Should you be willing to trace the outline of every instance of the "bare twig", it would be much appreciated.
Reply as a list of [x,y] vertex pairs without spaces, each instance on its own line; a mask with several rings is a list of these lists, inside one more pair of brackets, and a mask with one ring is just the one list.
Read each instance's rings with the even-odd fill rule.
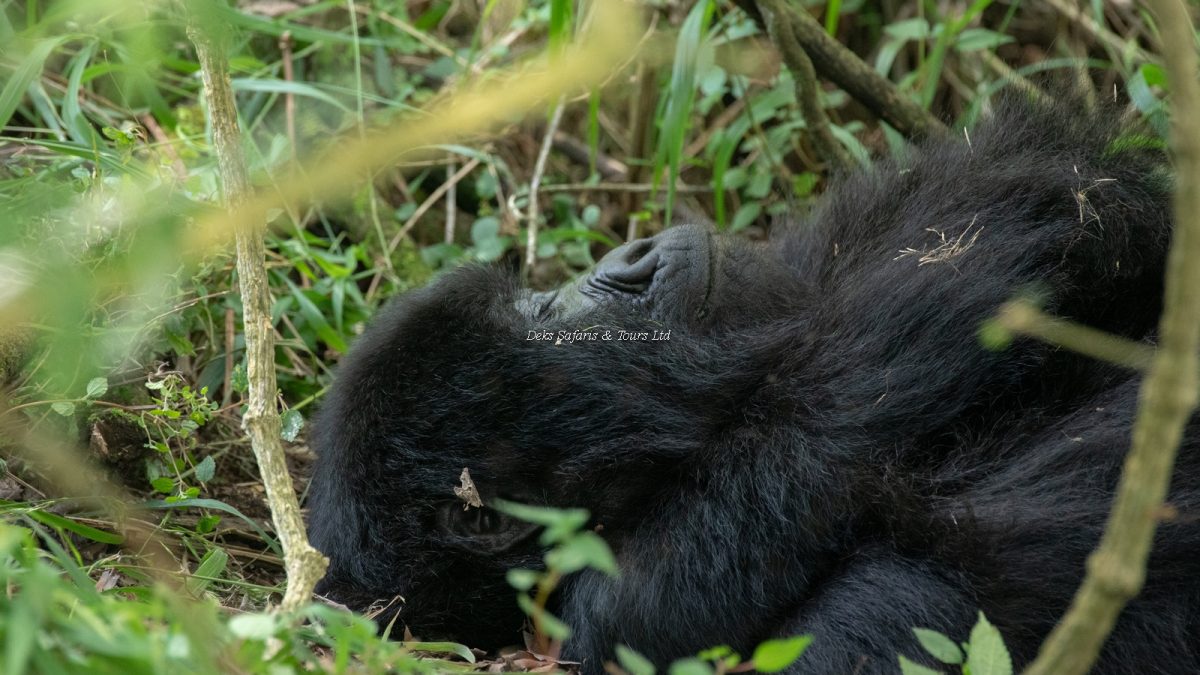
[[[285,119],[287,136],[291,150],[291,155],[294,161],[297,154],[297,139],[295,119],[295,97],[290,90],[285,93]],[[279,40],[279,47],[281,51],[284,76],[285,81],[290,82],[294,81],[293,43],[291,31],[284,31]]]
[[[287,572],[287,586],[281,607],[285,611],[294,611],[310,600],[313,588],[326,569],[328,560],[309,544],[281,444],[281,423],[276,401],[274,332],[271,319],[271,296],[265,266],[264,219],[241,220],[235,229],[238,280],[244,308],[243,323],[247,359],[248,407],[243,423],[257,460],[275,527],[283,548]],[[227,32],[193,19],[188,26],[188,35],[196,49],[207,99],[215,153],[228,207],[236,209],[252,199],[252,191],[243,155],[235,101],[222,37]]]
[[539,209],[538,192],[548,156],[553,143],[553,137],[560,123],[565,105],[565,99],[560,98],[556,104],[546,129],[530,183],[525,264],[526,274],[531,270],[536,261],[538,220],[540,216]]
[[1062,347],[1093,358],[1141,371],[1148,370],[1154,358],[1155,350],[1148,345],[1123,338],[1092,328],[1048,315],[1026,301],[1016,300],[1003,305],[995,322],[1006,331],[1035,338],[1047,343]]
[[425,199],[388,243],[387,252],[389,256],[424,214],[455,184],[460,181],[481,162],[478,158],[472,158],[446,181],[440,185]]
[[1174,200],[1175,231],[1167,263],[1160,345],[1141,390],[1131,450],[1126,460],[1114,505],[1098,549],[1088,558],[1087,575],[1067,613],[1042,646],[1038,657],[1025,673],[1036,675],[1073,675],[1088,672],[1126,603],[1140,592],[1145,580],[1146,565],[1184,430],[1197,402],[1200,335],[1200,117],[1200,90],[1194,28],[1183,0],[1146,0],[1159,21],[1164,58],[1172,93],[1172,140],[1177,178]]

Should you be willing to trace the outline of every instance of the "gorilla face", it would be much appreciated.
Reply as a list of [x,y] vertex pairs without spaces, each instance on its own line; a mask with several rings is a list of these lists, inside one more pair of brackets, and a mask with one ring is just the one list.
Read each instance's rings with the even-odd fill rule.
[[[1001,107],[994,121],[971,132],[971,145],[950,138],[925,144],[904,167],[886,161],[835,186],[803,223],[777,230],[764,246],[687,225],[614,249],[591,273],[553,292],[532,292],[496,268],[463,267],[391,302],[355,344],[315,420],[312,443],[318,457],[308,502],[311,540],[332,562],[318,592],[359,610],[386,605],[380,623],[396,621],[424,639],[452,638],[481,649],[519,642],[523,620],[505,571],[542,564],[535,529],[489,508],[499,498],[539,505],[586,508],[621,565],[620,579],[586,571],[564,578],[550,608],[575,630],[563,653],[598,674],[617,643],[628,645],[660,665],[722,643],[746,655],[763,639],[806,632],[816,639],[798,667],[812,673],[894,673],[897,653],[921,660],[911,628],[924,626],[964,640],[980,610],[1003,632],[1018,667],[1029,659],[1068,603],[1103,526],[1128,442],[1139,382],[1134,375],[1025,339],[997,352],[979,344],[978,330],[1003,303],[1033,287],[1042,290],[1048,311],[1138,340],[1152,340],[1171,225],[1161,154],[1125,138],[1116,118],[1017,106]],[[1200,522],[1184,518],[1162,527],[1142,596],[1125,610],[1096,673],[1182,672],[1200,656]],[[1170,502],[1181,513],[1200,512],[1200,444],[1190,432],[1180,456]],[[466,509],[454,492],[464,467],[470,470],[485,507]]]
[[671,228],[656,236],[627,243],[613,250],[597,263],[593,270],[573,283],[556,290],[529,294],[521,308],[534,319],[592,313],[598,307],[619,306],[644,317],[681,328],[701,325],[706,315],[713,290],[713,271],[718,255],[712,232],[703,226],[685,225]]
[[[722,349],[722,336],[752,329],[788,306],[779,296],[791,283],[792,275],[770,250],[739,238],[717,237],[706,227],[685,225],[613,249],[590,272],[556,290],[533,293],[499,270],[470,266],[445,275],[429,287],[397,299],[379,315],[341,367],[336,392],[324,406],[315,431],[321,466],[310,493],[312,538],[332,558],[331,570],[317,591],[352,607],[385,606],[383,624],[396,614],[421,638],[455,638],[478,648],[519,642],[523,619],[505,579],[507,569],[542,565],[534,528],[486,506],[494,499],[589,508],[611,543],[630,535],[674,460],[698,448],[703,430],[719,422],[708,410],[729,398],[728,358],[707,352]],[[467,508],[452,492],[466,466],[483,496],[484,508]],[[468,592],[445,579],[473,579]]]

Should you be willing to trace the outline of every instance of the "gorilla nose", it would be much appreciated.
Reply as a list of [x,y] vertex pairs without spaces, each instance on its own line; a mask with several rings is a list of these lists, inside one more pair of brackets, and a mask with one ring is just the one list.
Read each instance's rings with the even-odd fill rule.
[[654,238],[632,241],[612,250],[597,263],[591,277],[591,282],[609,289],[634,294],[641,293],[647,290],[650,286],[660,262],[660,252]]

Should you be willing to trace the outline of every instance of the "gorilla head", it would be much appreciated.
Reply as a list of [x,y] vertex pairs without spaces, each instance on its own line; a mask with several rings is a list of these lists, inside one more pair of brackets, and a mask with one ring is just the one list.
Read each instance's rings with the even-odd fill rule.
[[[799,665],[811,673],[892,672],[897,652],[920,659],[910,628],[927,626],[963,640],[980,609],[1001,629],[1018,664],[1030,658],[1067,603],[1103,524],[1129,435],[1138,381],[1128,373],[1028,340],[998,351],[981,346],[976,332],[1004,301],[1035,288],[1050,311],[1140,340],[1152,336],[1170,224],[1162,158],[1103,119],[1009,105],[965,141],[927,143],[903,166],[887,162],[842,181],[809,216],[761,245],[687,225],[616,248],[579,281],[552,292],[531,292],[495,268],[463,267],[387,306],[345,359],[315,427],[317,465],[308,505],[312,540],[332,561],[318,592],[358,609],[390,603],[380,620],[396,618],[421,638],[452,638],[485,649],[518,641],[523,620],[504,572],[542,564],[535,528],[488,507],[496,499],[585,509],[618,558],[620,579],[583,571],[564,580],[550,608],[575,629],[564,650],[592,674],[621,642],[662,663],[723,643],[747,654],[760,639],[808,631],[817,640]],[[1181,519],[1157,542],[1146,592],[1124,612],[1099,672],[1178,672],[1200,654],[1200,525]],[[1172,501],[1182,511],[1199,503],[1191,440],[1181,455]],[[485,507],[466,509],[454,491],[462,468],[469,468]]]

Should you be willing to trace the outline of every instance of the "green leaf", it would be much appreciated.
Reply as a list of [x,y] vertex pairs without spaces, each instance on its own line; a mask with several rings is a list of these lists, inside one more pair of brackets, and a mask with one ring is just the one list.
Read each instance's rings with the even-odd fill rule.
[[518,604],[531,618],[535,619],[542,632],[551,639],[564,641],[570,637],[572,633],[570,627],[544,609],[537,606],[529,596],[522,594],[518,596]]
[[671,664],[668,671],[670,675],[712,675],[714,672],[711,666],[707,663],[696,658],[688,658],[676,661]]
[[802,635],[788,638],[769,640],[762,643],[755,649],[752,659],[756,670],[760,672],[769,673],[779,672],[791,666],[803,653],[812,641],[812,635]]
[[213,477],[215,473],[215,461],[211,455],[205,457],[200,463],[196,465],[195,472],[196,479],[203,483],[209,482]]
[[960,33],[955,43],[956,49],[961,52],[967,52],[983,50],[990,50],[1000,45],[1015,41],[1012,37],[997,32],[982,28],[967,28]]
[[[39,40],[25,54],[24,59],[20,62],[0,93],[0,127],[7,126],[30,84],[41,74],[46,60],[51,52],[72,36],[64,35],[58,37]],[[8,51],[10,55],[20,53],[20,49]]]
[[344,339],[328,322],[322,313],[302,289],[298,287],[290,280],[285,280],[291,292],[291,297],[297,302],[301,314],[308,324],[329,347],[340,353],[344,353],[348,350],[348,346]]
[[411,651],[435,654],[454,654],[462,658],[472,664],[476,662],[475,656],[470,649],[463,645],[458,643],[444,641],[438,642],[401,642],[398,644]]
[[75,410],[75,406],[74,402],[68,401],[59,401],[51,404],[51,409],[56,413],[64,417],[70,417],[74,415]]
[[547,565],[561,574],[569,574],[587,568],[593,568],[613,577],[619,576],[616,561],[607,543],[596,533],[584,530],[569,538],[546,554]]
[[221,517],[217,515],[210,515],[201,516],[198,520],[195,529],[198,534],[207,534],[213,532],[218,524],[220,523]]
[[151,485],[155,491],[165,494],[170,494],[174,492],[175,486],[174,482],[171,478],[165,477],[160,477],[152,480]]
[[538,571],[518,568],[513,568],[506,571],[506,578],[510,586],[519,591],[526,591],[532,588],[537,582],[541,575]]
[[248,613],[235,616],[229,620],[228,627],[231,633],[240,638],[254,640],[264,640],[273,636],[279,624],[278,615],[263,613]]
[[544,545],[551,545],[562,541],[585,526],[590,516],[587,510],[579,509],[560,509],[522,504],[495,498],[491,505],[499,511],[520,520],[546,527],[539,540]]
[[232,515],[240,519],[253,529],[260,539],[266,543],[277,555],[282,555],[282,551],[277,540],[269,534],[256,522],[245,515],[237,509],[219,500],[211,499],[186,499],[177,501],[151,500],[140,504],[141,508],[155,509],[202,508],[218,510]]
[[35,520],[49,526],[62,529],[100,543],[118,545],[125,541],[121,535],[105,531],[86,525],[56,514],[39,509],[27,512],[29,516]]
[[618,644],[615,648],[616,657],[621,667],[630,675],[655,675],[656,670],[653,664],[641,654],[622,644]]
[[97,377],[90,380],[86,388],[86,397],[89,399],[96,399],[105,394],[108,389],[108,384],[106,378],[102,377]]
[[326,103],[348,113],[352,112],[350,108],[333,97],[310,84],[292,81],[264,79],[240,78],[235,78],[230,81],[235,92],[240,91],[288,94],[296,96],[309,98]]
[[945,675],[941,672],[916,663],[903,656],[898,656],[901,673],[903,675]]
[[970,671],[971,675],[1012,675],[1013,668],[1010,656],[1004,644],[1003,639],[998,629],[988,621],[981,611],[978,620],[970,634],[966,666]]
[[219,578],[226,569],[229,556],[223,549],[214,547],[204,556],[191,577],[187,579],[185,586],[193,593],[198,593],[209,587],[214,579]]
[[289,409],[282,414],[281,421],[281,435],[282,439],[288,442],[294,442],[302,429],[304,424],[304,419],[302,414],[299,410],[293,409]]
[[956,643],[941,633],[932,630],[921,628],[914,628],[913,631],[921,645],[926,651],[940,662],[948,664],[961,664],[963,660],[963,653]]

